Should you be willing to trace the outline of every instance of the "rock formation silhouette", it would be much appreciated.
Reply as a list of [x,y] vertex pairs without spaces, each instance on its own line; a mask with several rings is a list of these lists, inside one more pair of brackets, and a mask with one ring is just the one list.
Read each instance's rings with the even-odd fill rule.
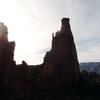
[[[76,48],[74,43],[74,39],[72,33],[69,21],[71,20],[68,18],[63,18],[61,21],[62,26],[61,27],[60,31],[58,31],[54,34],[52,34],[52,45],[51,50],[47,52],[44,58],[43,64],[34,66],[33,65],[29,65],[24,61],[22,61],[22,64],[18,65],[16,65],[16,64],[13,58],[14,58],[15,41],[9,42],[8,39],[7,35],[8,33],[7,28],[2,22],[0,25],[0,100],[79,100],[79,96],[82,100],[85,100],[83,95],[83,91],[85,91],[87,93],[89,93],[89,99],[91,95],[91,91],[90,91],[92,86],[88,88],[88,92],[86,89],[86,91],[83,89],[85,89],[90,85],[86,85],[86,82],[81,78],[82,85],[81,83],[80,85],[80,77],[79,64],[77,56]],[[79,84],[78,90],[76,92],[76,89]],[[83,77],[83,79],[87,79],[87,77]],[[88,100],[87,95],[85,95],[87,99]],[[84,82],[85,84],[85,85],[83,84]],[[98,88],[99,87],[95,88],[98,89]],[[79,92],[78,94],[76,93]],[[96,99],[91,99],[94,100]],[[81,90],[81,94],[80,92]]]
[[61,76],[64,81],[66,80],[66,84],[73,84],[77,83],[77,82],[79,79],[79,75],[80,73],[79,69],[79,65],[77,57],[76,47],[75,46],[73,37],[70,26],[70,22],[69,24],[70,19],[68,18],[64,18],[60,21],[62,22],[61,30],[55,33],[55,37],[53,34],[52,43],[52,47],[50,51],[46,53],[46,56],[44,58],[44,65],[46,66],[51,65],[51,68],[56,70],[57,71],[59,72],[57,73],[60,77]]
[[8,32],[7,31],[7,27],[2,23],[0,23],[0,69],[2,74],[1,77],[2,75],[2,80],[3,84],[7,84],[5,83],[7,82],[12,68],[14,63],[13,56],[14,58],[14,54],[15,42],[8,42],[8,37],[7,36]]
[[[76,85],[79,79],[79,73],[80,75],[79,68],[79,64],[78,62],[76,50],[73,37],[72,34],[69,22],[69,18],[64,18],[60,21],[62,21],[62,26],[60,31],[55,33],[55,36],[52,37],[52,47],[50,51],[46,53],[43,64],[35,66],[30,66],[30,68],[24,60],[21,65],[16,65],[16,64],[13,58],[14,56],[14,54],[15,42],[9,42],[8,39],[7,35],[8,33],[7,28],[2,22],[0,25],[1,26],[0,31],[0,72],[1,76],[0,80],[2,84],[1,85],[5,93],[6,92],[15,95],[17,92],[19,95],[22,94],[21,91],[27,91],[30,93],[31,90],[34,93],[36,93],[36,91],[41,92],[41,95],[47,94],[57,93],[55,92],[60,91],[65,88],[68,88],[69,86]],[[28,80],[28,83],[24,83],[25,81],[27,82]],[[23,98],[21,97],[19,96],[19,98]],[[21,81],[20,79],[21,77]],[[31,84],[32,83],[34,84]]]

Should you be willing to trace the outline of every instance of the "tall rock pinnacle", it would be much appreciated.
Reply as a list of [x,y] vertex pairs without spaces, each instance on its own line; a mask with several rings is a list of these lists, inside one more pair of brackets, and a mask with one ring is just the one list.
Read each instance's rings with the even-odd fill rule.
[[70,27],[70,22],[69,24],[70,19],[68,18],[64,18],[61,20],[62,24],[60,32],[61,33],[71,32]]
[[8,36],[7,38],[8,31],[7,27],[2,23],[0,23],[0,40],[7,41],[8,41]]
[[8,35],[8,31],[6,26],[2,23],[0,23],[0,73],[3,73],[0,75],[4,77],[1,77],[0,78],[2,78],[2,82],[5,82],[3,84],[7,83],[10,73],[14,64],[14,59],[13,61],[14,54],[15,42],[11,41],[13,42],[9,42],[8,40],[8,36],[6,35]]
[[55,33],[55,36],[53,36],[52,43],[52,47],[50,51],[48,52],[47,53],[44,59],[44,63],[52,63],[52,65],[58,66],[58,69],[54,69],[57,70],[60,68],[60,70],[61,70],[63,71],[57,74],[59,74],[63,73],[62,77],[66,77],[66,79],[65,80],[70,83],[72,83],[76,82],[79,78],[79,64],[78,62],[76,48],[74,42],[73,36],[71,30],[69,20],[71,19],[67,18],[63,18],[61,21],[62,23],[61,30]]

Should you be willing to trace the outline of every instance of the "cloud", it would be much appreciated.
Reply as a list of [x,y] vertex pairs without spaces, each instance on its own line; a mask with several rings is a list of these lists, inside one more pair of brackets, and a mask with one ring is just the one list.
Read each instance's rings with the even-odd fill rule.
[[[53,32],[55,32],[60,29],[61,24],[60,23],[61,18],[65,17],[69,17],[71,19],[70,21],[72,30],[77,48],[80,62],[81,61],[91,61],[95,60],[99,61],[100,59],[99,53],[100,47],[99,42],[100,44],[99,36],[100,38],[100,12],[99,14],[100,8],[100,0],[90,0],[92,1],[86,0],[37,0],[12,0],[8,1],[4,0],[5,1],[0,2],[0,20],[1,20],[7,24],[9,31],[9,40],[15,40],[16,42],[15,56],[15,60],[19,63],[23,60],[25,59],[29,64],[37,64],[43,61],[44,54],[50,49],[46,49],[51,47],[52,33]],[[92,53],[95,56],[91,57]]]
[[99,59],[100,55],[99,53],[100,49],[100,48],[96,46],[91,46],[90,49],[86,49],[86,51],[79,52],[78,54],[80,59],[80,62],[87,62],[87,61],[92,62],[95,61],[93,62],[97,61],[96,62],[99,61],[100,61],[100,57]]
[[[99,35],[100,30],[99,25],[100,27],[100,18],[99,20],[100,15],[99,13],[100,9],[99,5],[100,1],[98,0],[92,0],[91,2],[86,0],[82,1],[78,0],[41,0],[33,0],[35,1],[30,0],[26,0],[26,4],[23,0],[19,1],[19,4],[20,2],[23,8],[31,20],[32,22],[28,23],[35,27],[34,24],[37,26],[39,26],[31,31],[34,31],[41,30],[37,32],[39,36],[35,38],[39,38],[38,45],[34,47],[38,48],[36,49],[39,54],[36,55],[41,55],[47,51],[45,48],[51,48],[47,46],[50,45],[51,37],[51,32],[55,32],[60,29],[60,21],[62,17],[70,17],[71,21],[70,21],[72,29],[73,34],[75,38],[75,42],[78,50],[79,60],[82,61],[87,61],[100,60],[100,58],[98,54],[100,39],[99,41],[100,33]],[[91,57],[92,53],[95,56]],[[40,58],[38,59],[43,59],[41,58]],[[28,2],[28,6],[27,4]],[[94,47],[95,45],[95,49]]]

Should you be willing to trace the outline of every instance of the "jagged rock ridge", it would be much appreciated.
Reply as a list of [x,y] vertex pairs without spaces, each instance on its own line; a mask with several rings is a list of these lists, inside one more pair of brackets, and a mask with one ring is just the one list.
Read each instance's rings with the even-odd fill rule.
[[23,64],[17,66],[13,58],[14,57],[14,53],[15,43],[13,42],[9,42],[7,36],[7,29],[4,25],[6,31],[3,32],[6,32],[1,35],[3,36],[0,36],[0,72],[1,76],[0,80],[2,84],[0,84],[0,87],[9,98],[11,100],[15,100],[24,99],[29,100],[28,97],[29,95],[31,99],[32,98],[41,96],[44,97],[49,95],[58,94],[62,92],[64,90],[66,90],[77,84],[80,76],[79,67],[76,50],[73,37],[70,26],[69,19],[70,18],[63,18],[62,21],[62,26],[60,31],[55,33],[52,38],[52,47],[50,51],[46,53],[43,64],[35,66],[31,66],[27,65],[23,60]]

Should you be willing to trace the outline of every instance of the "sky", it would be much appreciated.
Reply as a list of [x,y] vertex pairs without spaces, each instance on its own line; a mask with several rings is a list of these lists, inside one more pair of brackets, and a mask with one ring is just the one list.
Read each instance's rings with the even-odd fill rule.
[[28,64],[32,65],[41,64],[45,55],[47,51],[49,51],[51,47],[52,33],[58,31],[56,30],[60,30],[61,24],[61,18],[66,17],[70,18],[70,22],[77,50],[79,62],[90,62],[94,61],[96,62],[100,61],[100,0],[0,0],[0,22],[4,22],[4,23],[8,28],[9,36],[8,34],[9,41],[15,41],[16,43],[14,60],[15,60],[17,64],[20,64],[24,59]]

